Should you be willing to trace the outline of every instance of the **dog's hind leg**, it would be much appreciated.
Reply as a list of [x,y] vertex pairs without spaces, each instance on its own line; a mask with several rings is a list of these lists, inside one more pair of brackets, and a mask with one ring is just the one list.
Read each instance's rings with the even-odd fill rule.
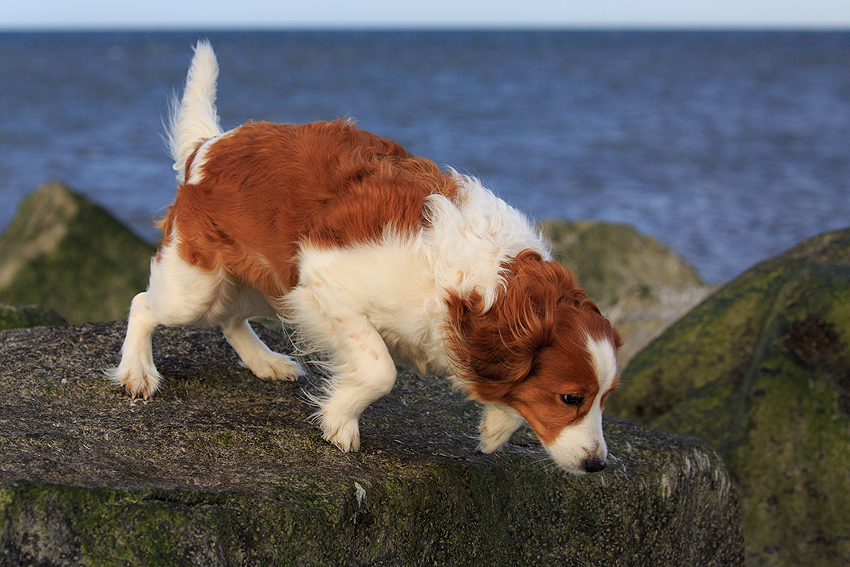
[[133,397],[141,396],[147,399],[159,389],[161,377],[153,362],[151,339],[154,331],[158,325],[178,326],[202,322],[206,314],[217,298],[226,283],[223,276],[188,264],[179,255],[175,238],[171,243],[163,247],[151,262],[151,274],[147,291],[139,294],[133,299],[128,320],[127,334],[121,350],[122,357],[119,366],[106,372],[114,383],[125,388]]
[[264,296],[252,288],[243,288],[239,293],[238,301],[233,302],[236,306],[234,317],[222,323],[221,327],[226,339],[238,354],[243,364],[254,373],[257,377],[281,380],[292,380],[304,374],[303,369],[288,356],[271,351],[256,334],[247,321],[248,317],[261,315],[275,318],[276,314],[269,306]]
[[121,350],[122,358],[118,367],[108,369],[107,373],[112,381],[117,385],[122,386],[134,397],[140,395],[146,399],[157,390],[161,378],[153,362],[151,343],[151,337],[158,324],[157,320],[152,314],[148,304],[149,292],[142,292],[135,296],[131,305],[126,336]]

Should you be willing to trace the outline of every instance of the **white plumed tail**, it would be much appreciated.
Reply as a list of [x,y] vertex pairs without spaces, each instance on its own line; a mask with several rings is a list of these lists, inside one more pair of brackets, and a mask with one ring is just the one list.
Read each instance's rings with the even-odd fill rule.
[[201,141],[221,135],[222,131],[215,104],[218,66],[214,51],[208,40],[200,40],[194,49],[194,55],[190,66],[182,99],[178,104],[176,95],[171,99],[169,120],[166,137],[171,155],[175,162],[173,167],[178,173],[178,180],[183,181],[186,161]]

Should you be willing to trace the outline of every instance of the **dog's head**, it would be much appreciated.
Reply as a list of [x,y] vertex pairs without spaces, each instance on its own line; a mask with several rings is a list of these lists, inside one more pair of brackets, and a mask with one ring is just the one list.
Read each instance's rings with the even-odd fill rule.
[[543,260],[536,252],[524,252],[506,265],[505,288],[491,307],[486,309],[477,294],[467,298],[453,297],[450,301],[450,349],[458,377],[466,383],[473,397],[484,402],[510,405],[532,428],[556,463],[566,471],[577,474],[602,470],[607,460],[607,449],[602,430],[602,409],[605,398],[616,386],[618,381],[616,352],[621,343],[619,335],[597,308],[576,285],[573,276],[557,263]]

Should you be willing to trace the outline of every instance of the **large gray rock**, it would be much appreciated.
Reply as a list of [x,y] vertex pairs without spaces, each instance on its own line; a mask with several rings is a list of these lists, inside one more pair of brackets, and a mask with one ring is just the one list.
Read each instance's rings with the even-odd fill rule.
[[56,181],[41,186],[22,201],[13,220],[0,237],[0,301],[15,304],[39,304],[50,308],[72,323],[118,319],[126,316],[132,297],[147,286],[150,258],[154,250],[101,207]]
[[748,565],[823,567],[850,564],[850,229],[817,236],[770,260],[753,267],[686,315],[634,359],[621,379],[621,388],[609,397],[606,408],[613,413],[667,430],[707,438],[727,461],[742,495]]
[[636,288],[661,286],[704,285],[696,269],[679,255],[656,239],[639,232],[633,227],[628,225],[587,220],[577,221],[547,220],[540,223],[541,230],[552,245],[556,259],[571,268],[585,287],[598,302],[607,306],[613,305],[627,292]]
[[[719,456],[701,439],[658,432],[618,418],[604,421],[612,462],[603,473],[573,478],[555,469],[530,433],[520,431],[505,449],[490,456],[475,452],[478,408],[450,390],[444,379],[401,373],[396,389],[368,409],[361,420],[363,451],[347,455],[322,441],[302,393],[316,377],[296,383],[262,381],[241,367],[219,332],[196,329],[161,329],[154,338],[154,353],[166,382],[151,401],[132,400],[105,381],[100,369],[116,363],[124,328],[123,323],[98,323],[69,327],[41,327],[0,332],[0,565],[27,565],[579,565],[738,565],[744,559],[737,494]],[[272,348],[286,349],[284,335],[258,329]]]

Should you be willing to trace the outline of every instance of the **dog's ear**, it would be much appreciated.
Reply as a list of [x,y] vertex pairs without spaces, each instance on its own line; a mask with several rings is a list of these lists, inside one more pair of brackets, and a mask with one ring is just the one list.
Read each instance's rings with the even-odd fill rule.
[[612,327],[612,330],[614,338],[614,343],[616,348],[619,349],[624,345],[623,340],[620,334],[616,328]]
[[588,324],[588,329],[595,327],[599,327],[599,332],[608,336],[618,350],[624,344],[620,334],[616,328],[612,326],[608,320],[601,312],[601,311],[595,303],[587,299],[583,299],[578,302],[581,309],[592,316],[593,322]]
[[448,332],[451,357],[460,378],[477,383],[514,383],[525,378],[532,369],[535,353],[551,343],[555,327],[555,310],[564,293],[563,285],[569,277],[561,267],[542,260],[539,254],[529,252],[520,255],[505,266],[505,285],[490,308],[485,310],[483,298],[476,292],[467,297],[451,296],[449,300],[449,327]]

